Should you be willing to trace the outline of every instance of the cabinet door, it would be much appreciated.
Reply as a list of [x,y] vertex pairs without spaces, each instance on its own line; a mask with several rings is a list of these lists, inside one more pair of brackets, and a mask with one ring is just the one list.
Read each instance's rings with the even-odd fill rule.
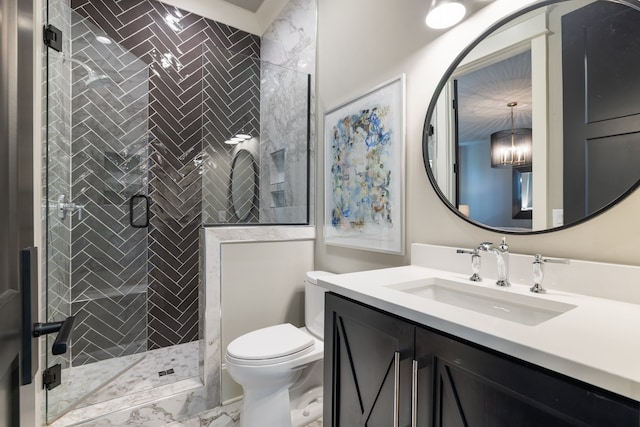
[[[410,426],[411,360],[413,355],[414,333],[414,326],[396,317],[329,293],[326,297],[325,314],[325,378],[324,419],[325,425],[336,427],[394,427],[394,413],[398,414],[398,426]],[[395,353],[399,354],[397,363]],[[396,393],[396,386],[400,386]]]
[[[431,394],[424,392],[424,399],[420,398],[419,415],[426,413],[429,407],[433,408],[433,425],[439,427],[460,427],[489,426],[493,427],[586,426],[639,426],[638,403],[495,352],[445,337],[419,327],[416,332],[416,355],[425,354],[430,358],[430,373],[433,377]],[[419,416],[419,425],[432,425]],[[419,390],[429,387],[421,382]]]

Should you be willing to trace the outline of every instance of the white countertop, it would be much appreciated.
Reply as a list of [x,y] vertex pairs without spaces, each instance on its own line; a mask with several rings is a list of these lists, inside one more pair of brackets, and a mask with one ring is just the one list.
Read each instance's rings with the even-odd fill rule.
[[[552,290],[548,290],[546,294],[532,294],[527,286],[513,283],[510,288],[498,288],[491,279],[477,284],[468,280],[468,275],[412,265],[400,267],[321,277],[318,282],[330,291],[397,315],[415,322],[456,336],[633,399],[640,401],[640,305]],[[398,291],[386,285],[437,277],[465,283],[474,286],[497,289],[501,292],[513,293],[575,305],[575,308],[534,326],[529,326]]]

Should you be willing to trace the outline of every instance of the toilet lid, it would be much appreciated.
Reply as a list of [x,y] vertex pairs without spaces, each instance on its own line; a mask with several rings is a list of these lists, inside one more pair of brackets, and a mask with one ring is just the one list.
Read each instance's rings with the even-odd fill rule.
[[228,355],[238,359],[252,360],[273,359],[299,352],[310,347],[314,344],[314,340],[310,335],[303,332],[291,324],[287,323],[265,328],[250,332],[237,338],[230,343],[227,348]]

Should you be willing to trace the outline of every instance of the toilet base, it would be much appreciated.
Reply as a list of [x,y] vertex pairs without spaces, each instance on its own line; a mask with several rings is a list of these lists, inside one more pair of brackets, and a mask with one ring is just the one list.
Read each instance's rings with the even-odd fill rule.
[[303,427],[318,419],[322,416],[323,408],[322,387],[313,390],[307,395],[311,400],[305,400],[304,406],[291,409],[292,427]]
[[[323,401],[322,397],[315,397],[304,406],[299,408],[291,408],[288,390],[284,390],[276,393],[270,392],[268,394],[254,393],[244,397],[241,415],[240,416],[240,427],[253,427],[262,425],[267,426],[292,427],[304,427],[321,417],[323,409]],[[321,394],[322,388],[319,388]]]
[[242,409],[240,416],[240,427],[272,426],[285,427],[292,427],[290,399],[288,387],[284,387],[277,390],[266,388],[255,389],[250,391],[246,391],[243,398]]

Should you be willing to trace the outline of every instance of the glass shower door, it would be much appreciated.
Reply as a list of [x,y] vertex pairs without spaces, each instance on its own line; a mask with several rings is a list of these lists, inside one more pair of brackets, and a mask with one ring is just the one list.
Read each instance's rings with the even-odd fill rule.
[[46,96],[46,153],[44,218],[46,229],[46,253],[47,321],[59,321],[70,315],[77,316],[68,353],[60,356],[47,355],[47,368],[59,365],[62,370],[62,384],[47,391],[47,421],[52,421],[69,410],[114,398],[104,386],[142,360],[147,349],[148,203],[149,146],[148,111],[148,68],[146,64],[111,40],[87,20],[72,12],[66,0],[49,0],[47,14],[48,23],[62,30],[62,51],[45,48]]

